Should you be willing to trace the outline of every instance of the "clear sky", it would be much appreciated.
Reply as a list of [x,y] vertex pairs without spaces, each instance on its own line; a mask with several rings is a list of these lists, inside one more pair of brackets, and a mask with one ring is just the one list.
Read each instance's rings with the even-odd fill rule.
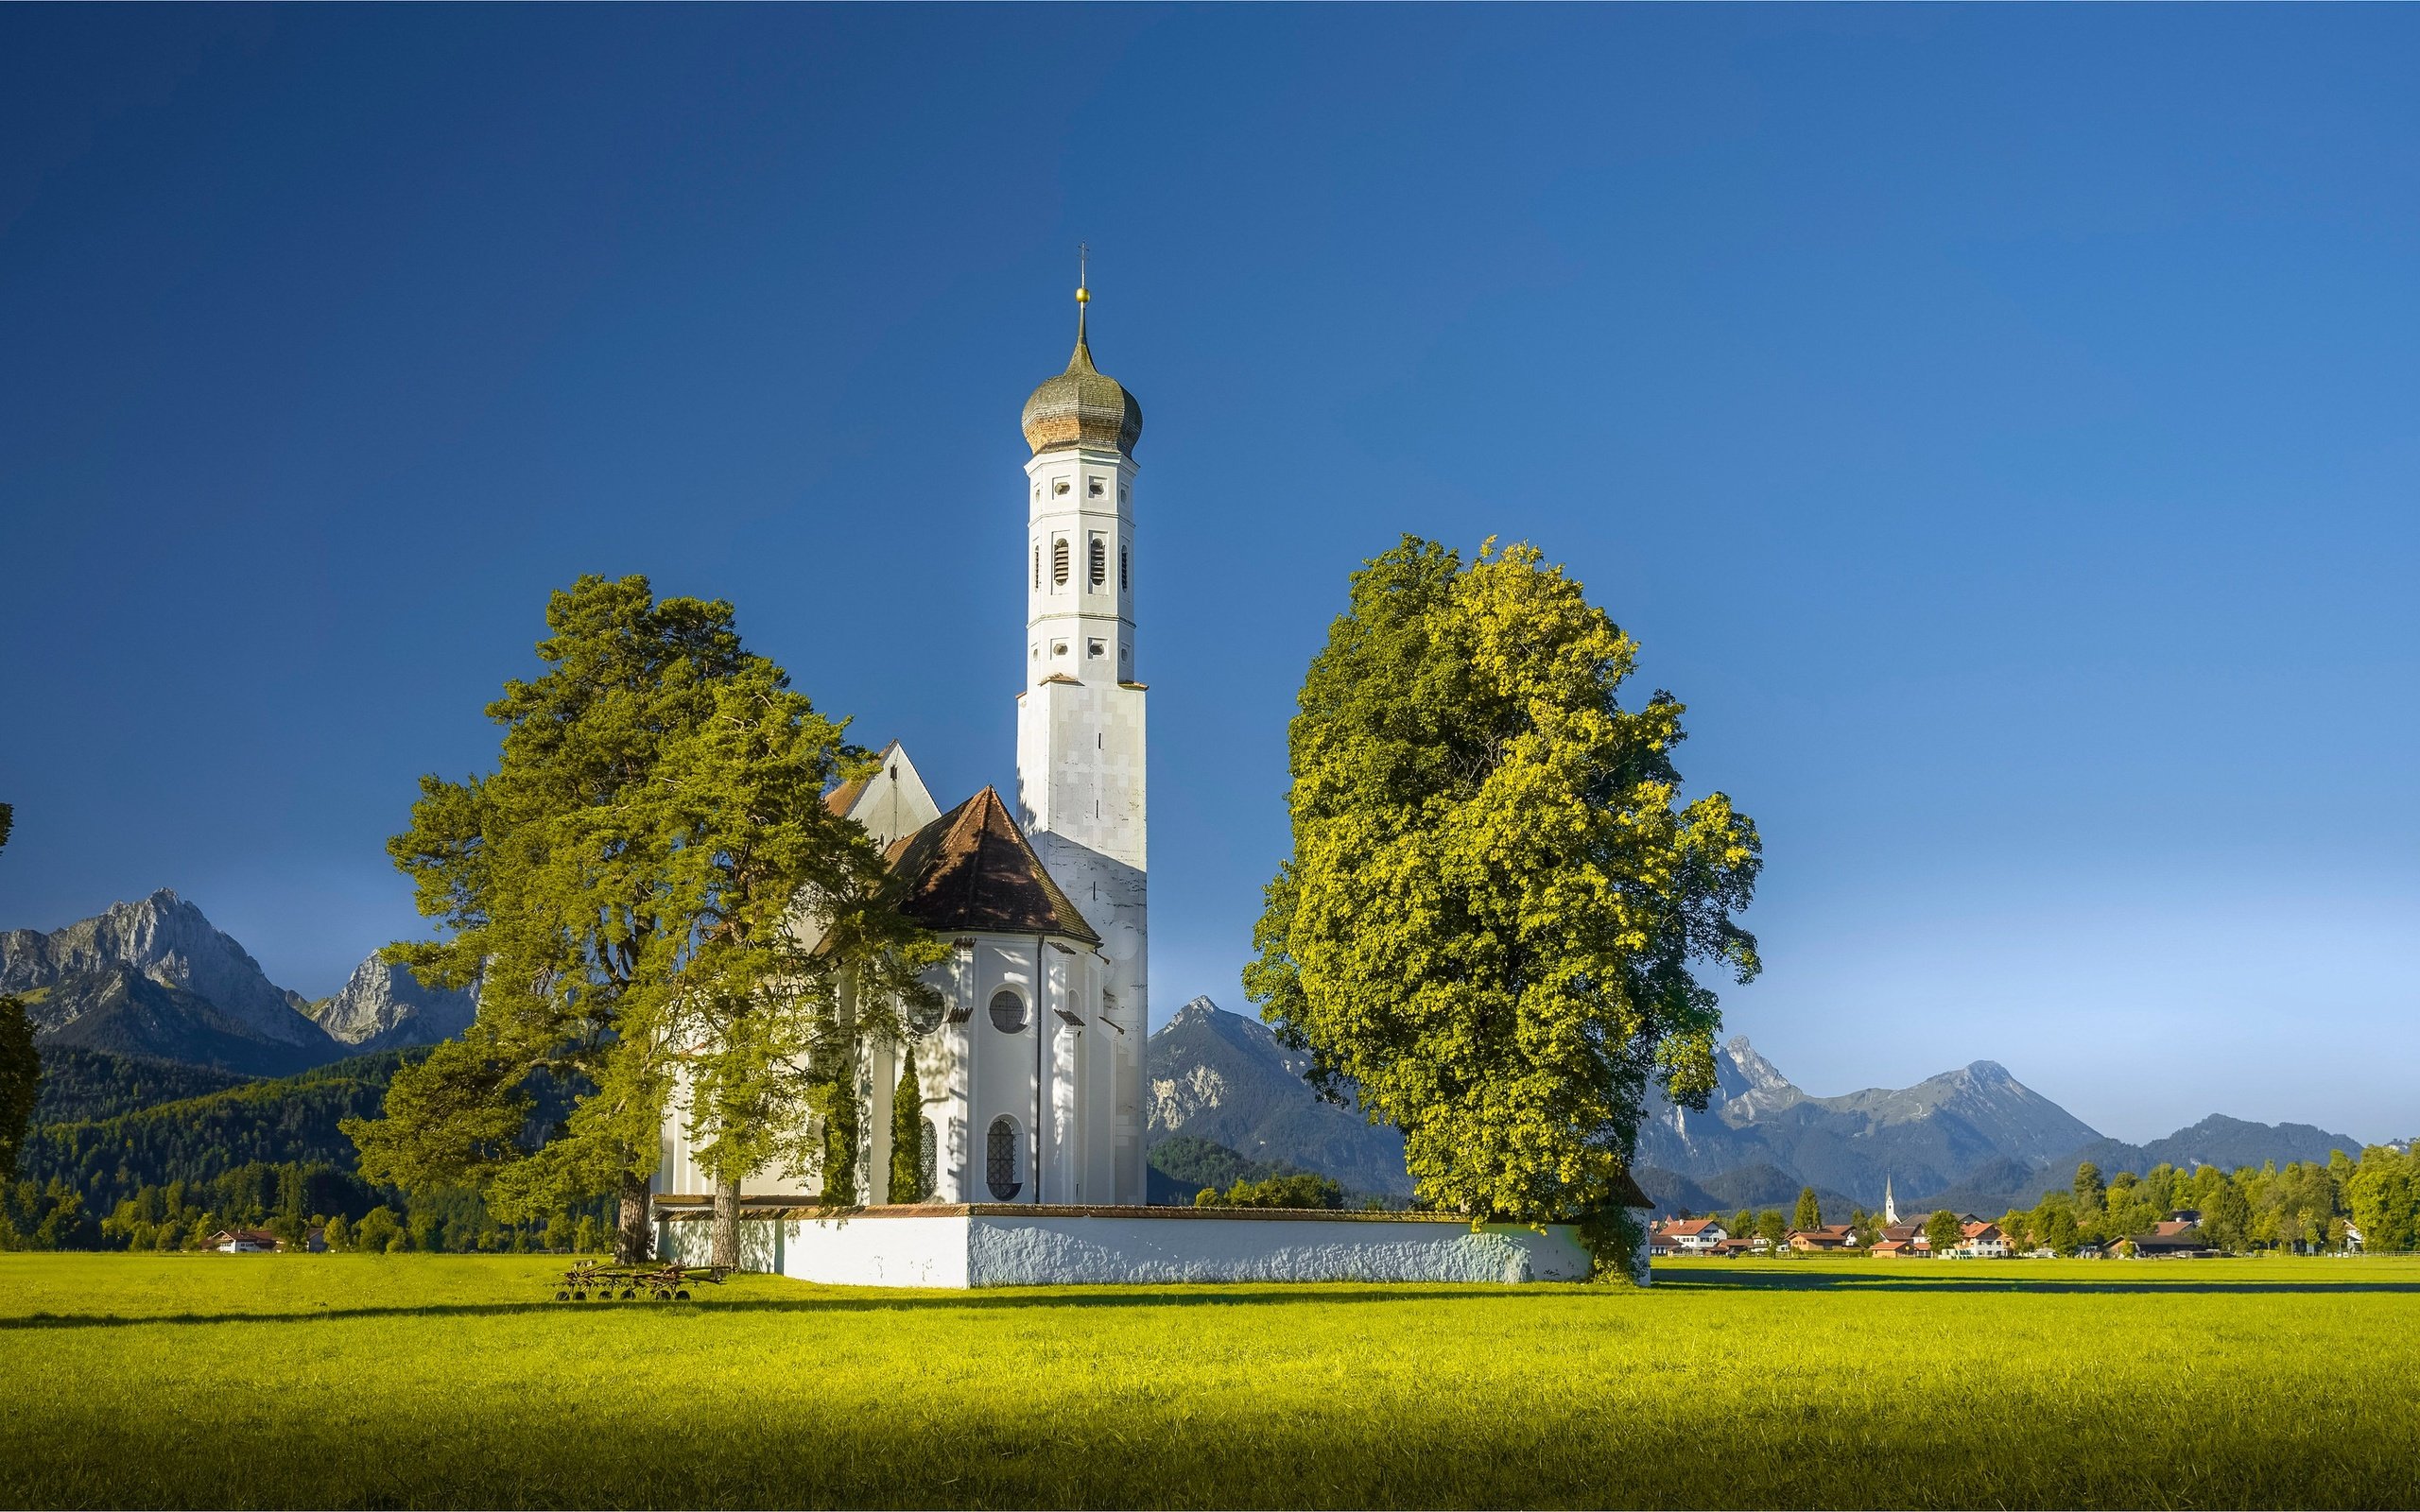
[[424,770],[462,775],[493,758],[482,704],[529,659],[547,591],[589,571],[735,601],[745,634],[869,743],[902,737],[944,802],[1012,776],[1024,510],[1018,407],[1069,349],[1075,243],[1094,246],[1095,352],[1141,398],[1138,673],[1152,685],[1153,1008],[1205,992],[1234,1008],[1260,885],[1284,851],[1284,720],[1353,567],[1403,533],[1536,541],[1643,643],[1643,677],[1691,705],[1684,771],[1754,815],[1767,842],[1763,980],[1726,994],[1728,1020],[1811,1091],[1896,1084],[1988,1057],[2109,1134],[2148,1139],[2215,1110],[2383,1139],[2420,1130],[2420,797],[2414,796],[2420,546],[2420,9],[2406,8],[1326,9],[0,8],[0,780],[19,832],[0,868],[0,925],[53,927],[168,885],[309,995],[418,922],[382,851]]

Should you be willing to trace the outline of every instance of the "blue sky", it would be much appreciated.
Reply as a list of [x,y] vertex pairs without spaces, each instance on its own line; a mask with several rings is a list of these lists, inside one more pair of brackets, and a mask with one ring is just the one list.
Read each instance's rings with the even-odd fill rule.
[[1765,977],[1725,995],[1729,1021],[1812,1091],[1893,1084],[1989,1057],[2108,1133],[2147,1139],[2215,1110],[2383,1139],[2420,1130],[2415,655],[2420,479],[2420,12],[2407,8],[1332,9],[13,9],[0,20],[0,791],[20,812],[0,876],[0,925],[54,927],[158,885],[175,886],[306,994],[417,921],[382,851],[424,770],[460,775],[493,759],[481,705],[528,661],[547,591],[591,571],[735,601],[746,635],[869,742],[902,737],[945,800],[1010,776],[1021,641],[1022,397],[1066,358],[1075,242],[1093,244],[1097,355],[1141,397],[1138,671],[1152,686],[1153,1006],[1207,992],[1231,1008],[1261,885],[1284,850],[1284,720],[1352,567],[1403,533],[1536,541],[1644,644],[1642,678],[1691,705],[1684,770],[1760,821]]

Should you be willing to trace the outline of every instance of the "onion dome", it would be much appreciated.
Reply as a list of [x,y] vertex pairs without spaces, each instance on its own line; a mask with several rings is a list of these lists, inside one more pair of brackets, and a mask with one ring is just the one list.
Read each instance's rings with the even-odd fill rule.
[[1098,370],[1089,349],[1084,321],[1089,291],[1078,289],[1080,315],[1078,342],[1064,372],[1046,381],[1029,396],[1022,414],[1023,434],[1035,454],[1079,447],[1115,450],[1131,456],[1143,424],[1139,403],[1120,384]]

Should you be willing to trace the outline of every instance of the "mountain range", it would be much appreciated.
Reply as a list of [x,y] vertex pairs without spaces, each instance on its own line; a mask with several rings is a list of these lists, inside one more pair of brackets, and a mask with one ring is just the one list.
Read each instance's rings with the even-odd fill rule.
[[[2358,1155],[2361,1143],[2306,1125],[2263,1125],[2217,1116],[2143,1146],[2112,1141],[1991,1061],[1979,1061],[1900,1090],[1874,1089],[1824,1098],[1803,1091],[1740,1036],[1719,1049],[1716,1090],[1705,1111],[1687,1110],[1651,1092],[1633,1173],[1663,1211],[1716,1211],[1746,1207],[1789,1207],[1802,1187],[1814,1186],[1827,1214],[1882,1206],[1887,1182],[1899,1207],[1945,1206],[1992,1214],[2071,1183],[2079,1161],[2142,1174],[2157,1163],[2237,1165],[2325,1160],[2333,1148]],[[1268,1027],[1197,997],[1149,1040],[1150,1143],[1185,1136],[1221,1145],[1253,1161],[1288,1163],[1329,1176],[1357,1191],[1398,1196],[1410,1193],[1399,1134],[1369,1125],[1354,1110],[1317,1101],[1300,1074],[1308,1057],[1281,1046]]]
[[[2360,1143],[2309,1125],[2258,1125],[2218,1115],[2141,1146],[2108,1139],[1993,1062],[1979,1061],[1908,1087],[1820,1097],[1802,1091],[1741,1037],[1719,1050],[1716,1091],[1703,1112],[1650,1096],[1633,1173],[1664,1210],[1787,1206],[1804,1185],[1815,1187],[1828,1213],[1881,1205],[1886,1180],[1902,1208],[1943,1205],[1989,1213],[2069,1184],[2079,1161],[2140,1173],[2158,1163],[2235,1165],[2324,1160],[2336,1148],[2358,1154]],[[476,989],[433,990],[372,955],[336,994],[314,1002],[274,984],[250,954],[190,902],[164,889],[54,932],[0,932],[0,989],[26,1001],[46,1059],[85,1052],[169,1063],[233,1078],[288,1075],[354,1056],[432,1044],[460,1032],[473,1019]],[[1351,1191],[1398,1202],[1411,1195],[1401,1134],[1315,1095],[1304,1077],[1309,1057],[1281,1045],[1268,1026],[1197,996],[1148,1040],[1148,1143],[1171,1151],[1153,1191],[1158,1200],[1184,1200],[1201,1180],[1290,1169],[1328,1175]],[[130,1087],[171,1084],[159,1073],[121,1068],[106,1072]]]
[[242,946],[210,923],[199,908],[165,888],[136,901],[114,903],[102,914],[48,933],[22,929],[0,933],[0,990],[25,1001],[40,1044],[147,1057],[248,1075],[284,1075],[366,1052],[434,1043],[460,1031],[470,1021],[475,991],[431,991],[373,955],[357,969],[341,992],[315,1003],[276,985]]

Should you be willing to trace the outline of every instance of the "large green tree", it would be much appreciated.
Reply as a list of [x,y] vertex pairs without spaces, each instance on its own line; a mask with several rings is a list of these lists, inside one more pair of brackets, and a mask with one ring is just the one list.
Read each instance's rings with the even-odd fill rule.
[[2381,1145],[2364,1149],[2360,1162],[2345,1183],[2345,1193],[2355,1226],[2360,1229],[2365,1248],[2377,1251],[2408,1251],[2420,1248],[2420,1154],[2397,1153]]
[[1823,1217],[1817,1194],[1811,1186],[1804,1186],[1797,1199],[1791,1227],[1797,1230],[1812,1230],[1823,1227]]
[[1411,536],[1353,576],[1349,606],[1308,669],[1289,732],[1291,855],[1269,885],[1244,987],[1286,1043],[1310,1054],[1310,1076],[1324,1093],[1402,1129],[1419,1200],[1435,1209],[1526,1221],[1614,1218],[1651,1076],[1676,1101],[1701,1108],[1713,1086],[1718,1004],[1694,969],[1711,961],[1744,982],[1759,968],[1754,940],[1733,919],[1749,902],[1761,854],[1755,828],[1719,792],[1683,803],[1671,752],[1683,737],[1680,702],[1661,691],[1628,706],[1619,696],[1638,650],[1571,578],[1526,545],[1472,559]]
[[[649,1251],[648,1192],[669,1081],[677,971],[691,937],[668,911],[675,829],[666,823],[661,778],[667,750],[711,716],[717,687],[747,664],[728,603],[654,597],[646,579],[590,577],[551,598],[539,678],[510,682],[487,713],[504,730],[496,770],[457,782],[424,776],[409,829],[389,843],[397,867],[415,880],[420,912],[445,926],[444,938],[392,946],[387,954],[430,986],[480,985],[477,1017],[466,1036],[396,1078],[382,1119],[352,1125],[365,1176],[418,1190],[475,1181],[501,1216],[538,1216],[595,1192],[618,1196],[617,1257],[634,1261]],[[548,1084],[572,1095],[569,1116],[538,1127],[535,1092]]]
[[[946,954],[947,945],[899,915],[884,896],[884,857],[863,827],[829,810],[822,795],[840,777],[863,773],[871,758],[842,741],[843,726],[821,716],[769,662],[752,660],[716,688],[709,716],[668,747],[659,786],[672,840],[668,912],[689,936],[676,966],[674,1037],[684,1050],[689,1134],[700,1163],[714,1180],[713,1263],[736,1267],[741,1180],[775,1159],[804,1164],[813,1149],[813,1112],[835,1124],[834,1089],[855,1092],[860,1046],[869,1040],[905,1040],[904,1005],[935,998],[916,974]],[[855,1165],[854,1136],[843,1152],[823,1157]],[[838,1186],[825,1170],[827,1201]]]
[[[42,1069],[30,1019],[22,1002],[13,996],[0,994],[0,1183],[13,1180],[39,1096]],[[10,804],[0,803],[0,850],[5,850],[13,823],[13,810]]]

